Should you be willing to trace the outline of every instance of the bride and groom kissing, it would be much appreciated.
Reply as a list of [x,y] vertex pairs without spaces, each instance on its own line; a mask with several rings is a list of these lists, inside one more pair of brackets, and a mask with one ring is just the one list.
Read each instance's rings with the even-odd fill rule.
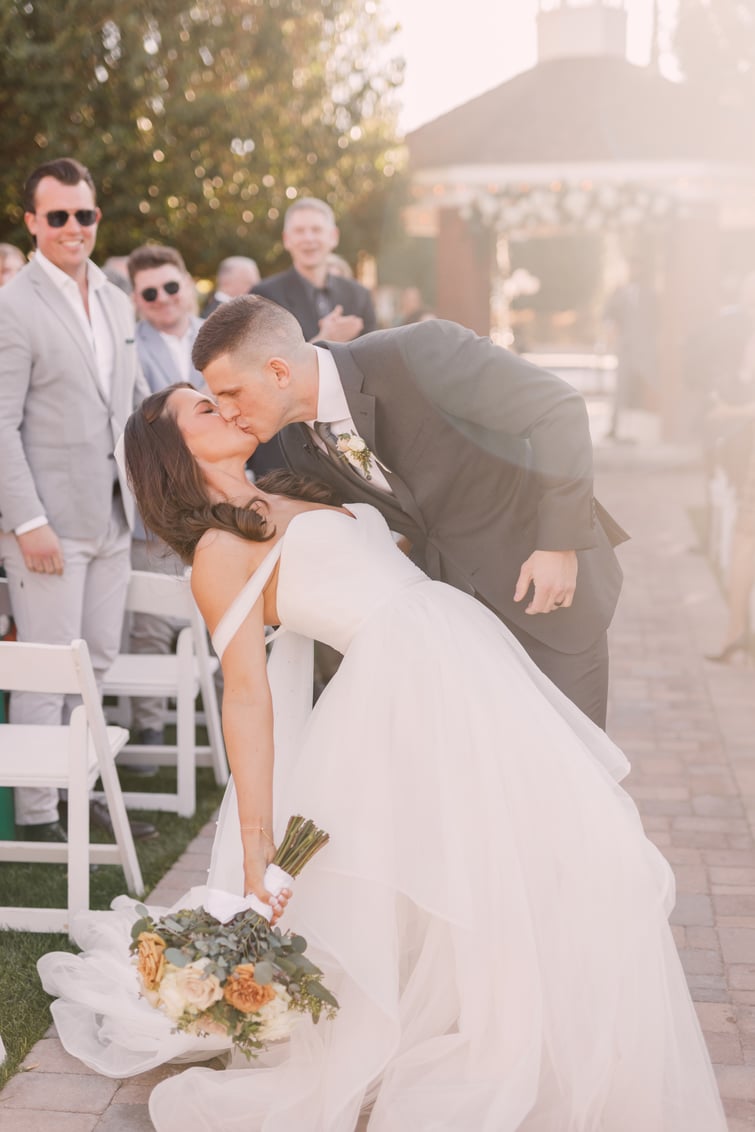
[[[346,500],[370,502],[412,545],[412,556],[430,577],[450,583],[479,599],[501,618],[542,671],[595,722],[605,727],[608,674],[607,630],[620,592],[621,572],[612,547],[628,537],[593,497],[592,447],[584,398],[565,382],[456,324],[441,319],[371,334],[345,344],[305,344],[294,317],[270,302],[250,295],[223,306],[201,329],[192,354],[224,416],[262,444],[277,433],[289,467],[302,476],[327,483]],[[340,456],[321,441],[322,424],[335,436],[357,436],[374,458],[367,476],[348,451]]]
[[[208,885],[269,902],[273,917],[300,934],[341,1006],[335,1019],[315,1026],[303,1018],[287,1042],[263,1051],[252,1067],[233,1058],[226,1073],[196,1066],[159,1082],[150,1096],[150,1115],[157,1132],[351,1132],[366,1119],[371,1132],[726,1132],[715,1079],[667,919],[674,900],[673,874],[644,833],[636,808],[619,784],[629,764],[604,733],[607,632],[621,577],[611,544],[627,537],[592,497],[591,450],[584,403],[568,385],[456,325],[438,320],[371,334],[345,345],[312,346],[284,308],[252,296],[232,300],[210,316],[197,337],[193,356],[215,399],[183,384],[151,395],[129,419],[124,437],[128,476],[145,523],[192,566],[191,586],[220,658],[224,676],[223,727],[233,779],[219,816]],[[116,1077],[140,1073],[172,1059],[198,1059],[202,1048],[140,1000],[127,948],[138,906],[122,898],[110,912],[85,914],[74,928],[84,954],[50,953],[38,963],[63,1045],[94,1069]],[[296,895],[266,893],[263,875],[289,815],[310,815],[331,837],[298,881]],[[340,667],[315,704],[299,660],[316,639],[344,653]],[[290,469],[249,484],[244,468],[251,451],[278,432]],[[264,626],[282,626],[268,661]],[[392,541],[391,530],[411,544],[411,559]]]

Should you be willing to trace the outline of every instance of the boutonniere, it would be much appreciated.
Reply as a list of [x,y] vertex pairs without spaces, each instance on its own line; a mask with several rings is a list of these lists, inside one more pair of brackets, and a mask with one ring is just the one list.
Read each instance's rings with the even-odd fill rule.
[[353,431],[336,435],[336,446],[339,453],[344,460],[359,469],[364,478],[371,481],[371,464],[372,454],[365,441]]

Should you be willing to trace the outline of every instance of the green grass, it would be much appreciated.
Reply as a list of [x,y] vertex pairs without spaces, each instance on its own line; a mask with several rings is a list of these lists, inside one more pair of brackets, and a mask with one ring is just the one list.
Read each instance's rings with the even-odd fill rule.
[[[0,1030],[7,1053],[6,1063],[0,1067],[0,1089],[15,1072],[33,1045],[42,1037],[50,1024],[49,997],[43,990],[37,976],[36,962],[41,955],[52,950],[77,951],[67,935],[1,931],[0,936]],[[209,768],[197,770],[197,812],[189,819],[154,811],[133,811],[133,816],[154,823],[159,829],[159,838],[135,842],[147,893],[153,888],[210,818],[222,798],[222,788],[218,787]],[[42,907],[64,907],[66,899],[66,867],[62,865],[0,863],[0,904],[29,905],[32,892],[34,905]],[[107,909],[114,897],[127,891],[121,868],[103,865],[91,874],[91,909]],[[163,769],[153,778],[146,780],[122,773],[123,789],[165,791],[175,790],[175,770]],[[104,834],[99,838],[93,833],[93,840],[108,840]]]

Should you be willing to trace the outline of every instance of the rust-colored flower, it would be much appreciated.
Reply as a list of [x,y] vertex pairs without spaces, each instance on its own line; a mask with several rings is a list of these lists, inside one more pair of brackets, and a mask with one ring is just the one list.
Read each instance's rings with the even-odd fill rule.
[[138,948],[138,959],[137,968],[146,991],[152,991],[157,989],[164,974],[165,964],[164,952],[167,944],[157,933],[149,932],[141,932],[137,938]]
[[237,966],[227,979],[224,988],[224,998],[233,1007],[244,1013],[249,1013],[257,1011],[275,998],[275,991],[271,985],[260,985],[254,979],[254,964],[242,964]]

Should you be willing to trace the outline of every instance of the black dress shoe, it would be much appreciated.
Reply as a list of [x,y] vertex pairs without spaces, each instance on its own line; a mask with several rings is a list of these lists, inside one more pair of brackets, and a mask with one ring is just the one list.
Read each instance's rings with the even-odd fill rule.
[[67,839],[66,832],[60,822],[56,822],[16,826],[16,836],[18,840],[65,843]]
[[[105,803],[94,799],[90,804],[90,823],[106,831],[110,835],[114,836],[114,829],[108,808]],[[155,826],[149,823],[133,819],[128,819],[133,838],[142,840],[159,837],[159,832]]]

